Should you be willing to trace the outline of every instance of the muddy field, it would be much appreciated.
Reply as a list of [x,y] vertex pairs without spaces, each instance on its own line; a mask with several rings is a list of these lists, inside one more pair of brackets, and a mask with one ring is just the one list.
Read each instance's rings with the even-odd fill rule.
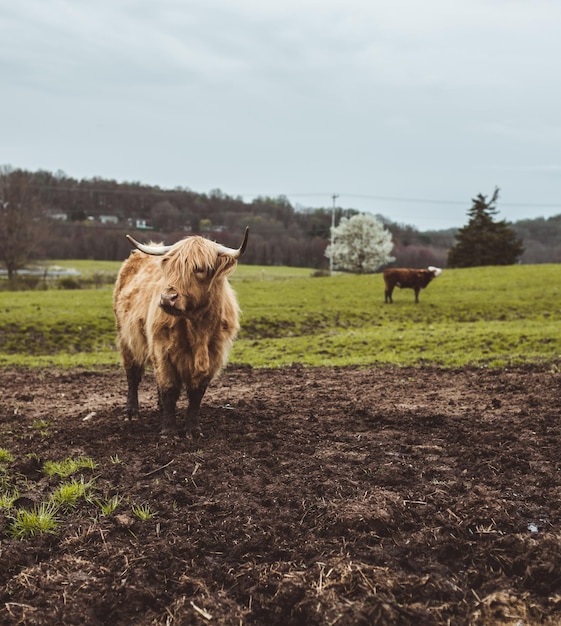
[[[15,456],[7,471],[27,487],[22,502],[39,503],[60,481],[43,475],[44,461],[83,456],[94,458],[98,467],[81,473],[103,496],[120,495],[122,504],[111,514],[102,516],[86,503],[63,515],[59,533],[18,540],[9,536],[10,516],[0,512],[0,624],[226,624],[230,625],[423,624],[561,624],[561,374],[537,369],[439,371],[430,369],[306,369],[295,367],[277,370],[227,369],[207,393],[201,417],[204,437],[195,447],[189,440],[159,439],[154,386],[150,374],[141,387],[145,419],[130,424],[122,421],[126,379],[121,371],[0,370],[0,444]],[[133,503],[148,505],[155,515],[144,522],[130,512]]]

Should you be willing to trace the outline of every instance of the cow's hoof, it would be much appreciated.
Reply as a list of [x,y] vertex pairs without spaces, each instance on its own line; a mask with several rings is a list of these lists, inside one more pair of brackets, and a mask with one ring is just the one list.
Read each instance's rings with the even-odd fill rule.
[[201,431],[201,429],[197,427],[189,432],[190,435],[194,443],[198,443],[201,438],[205,438]]
[[179,436],[179,432],[177,427],[175,426],[169,425],[165,425],[161,427],[160,432],[160,437],[164,438],[169,437],[177,437]]

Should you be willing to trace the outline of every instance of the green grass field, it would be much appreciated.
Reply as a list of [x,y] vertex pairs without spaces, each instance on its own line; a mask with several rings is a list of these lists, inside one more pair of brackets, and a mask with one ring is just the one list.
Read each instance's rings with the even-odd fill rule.
[[[412,290],[394,291],[394,305],[384,304],[383,281],[381,274],[360,276],[344,274],[314,279],[310,269],[245,266],[241,265],[232,278],[243,312],[241,332],[232,352],[231,362],[250,364],[255,367],[287,365],[293,363],[328,366],[385,364],[457,367],[465,365],[500,366],[540,362],[556,367],[561,363],[561,265],[533,265],[447,270],[420,293],[420,304],[416,305]],[[97,289],[0,292],[0,365],[44,366],[90,366],[118,364],[110,285]],[[119,263],[52,261],[53,265],[73,267],[85,275],[102,272],[116,274]]]

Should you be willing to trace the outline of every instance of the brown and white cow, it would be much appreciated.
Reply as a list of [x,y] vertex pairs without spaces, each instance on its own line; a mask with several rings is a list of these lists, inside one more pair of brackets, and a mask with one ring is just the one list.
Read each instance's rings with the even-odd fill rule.
[[227,279],[234,270],[247,245],[248,229],[239,249],[231,249],[199,236],[188,237],[170,246],[158,244],[142,244],[126,235],[136,248],[124,262],[117,277],[113,299],[119,345],[128,383],[126,414],[127,419],[139,418],[138,389],[147,361],[151,362],[156,378],[161,416],[161,435],[173,435],[179,433],[176,421],[176,405],[181,392],[185,388],[189,402],[185,420],[186,430],[196,439],[200,436],[199,413],[201,402],[209,383],[226,363],[230,349],[239,328],[239,309],[236,297]]
[[389,268],[383,272],[385,286],[385,303],[393,303],[392,294],[395,287],[413,289],[415,293],[415,303],[419,303],[418,295],[420,290],[425,287],[437,276],[443,271],[439,268],[431,266],[425,269]]

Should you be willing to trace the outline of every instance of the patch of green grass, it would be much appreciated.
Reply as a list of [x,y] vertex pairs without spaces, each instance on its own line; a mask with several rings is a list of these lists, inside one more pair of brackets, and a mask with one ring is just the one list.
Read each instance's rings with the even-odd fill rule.
[[12,462],[14,459],[13,455],[12,455],[8,449],[4,448],[0,448],[0,464],[6,464]]
[[[23,540],[44,533],[57,533],[64,525],[69,515],[86,517],[96,524],[101,523],[101,517],[110,515],[121,505],[122,497],[118,495],[108,496],[98,500],[95,484],[99,476],[88,479],[81,476],[71,477],[76,471],[97,469],[98,465],[93,459],[83,456],[66,458],[60,461],[49,461],[43,464],[44,473],[49,476],[55,476],[63,478],[50,494],[48,492],[51,481],[33,480],[10,470],[9,464],[0,467],[0,508],[7,523],[0,526],[0,541],[7,536]],[[154,514],[147,505],[134,508],[139,519],[150,519]],[[37,504],[35,496],[31,499],[19,495],[28,492],[40,495]],[[3,454],[4,458],[10,458],[9,454]],[[103,473],[103,466],[99,471]]]
[[13,519],[9,527],[9,533],[14,537],[21,540],[30,537],[45,533],[54,534],[58,532],[60,521],[57,517],[57,507],[51,503],[42,503],[31,511],[23,509],[17,510]]
[[3,360],[8,360],[12,354],[17,362],[17,355],[46,356],[60,353],[75,354],[102,351],[115,351],[115,323],[111,306],[111,290],[84,289],[71,293],[57,290],[12,292],[0,292],[0,338]]
[[142,505],[133,505],[132,510],[133,514],[142,521],[147,521],[154,517],[157,513],[151,511],[149,505],[146,504]]
[[[383,304],[383,280],[379,274],[364,276],[343,275],[313,280],[295,280],[285,284],[262,284],[257,291],[244,283],[237,287],[244,312],[244,323],[238,340],[234,345],[231,362],[250,363],[255,367],[288,365],[295,362],[310,365],[369,365],[376,364],[458,366],[469,364],[492,366],[533,362],[559,362],[561,358],[561,265],[474,268],[467,270],[446,270],[421,293],[419,304],[415,305],[413,290],[394,290],[394,305]],[[275,296],[276,306],[271,305]]]
[[49,500],[57,509],[70,510],[76,507],[77,504],[80,499],[87,499],[93,486],[93,481],[84,482],[83,477],[80,481],[72,480],[72,481],[61,484],[51,496]]
[[306,278],[310,278],[315,270],[308,268],[301,268],[270,266],[255,266],[239,264],[234,274],[230,276],[230,281],[234,284],[241,282],[248,282],[253,283],[258,282],[281,281],[289,281],[295,279]]
[[50,433],[49,429],[52,423],[47,420],[43,419],[38,419],[33,422],[32,428],[38,431],[41,435],[49,437]]
[[41,264],[47,268],[58,267],[76,270],[80,273],[79,279],[90,280],[97,275],[101,274],[109,276],[111,275],[116,276],[122,263],[118,261],[77,260],[65,260],[54,260]]
[[0,492],[0,507],[8,510],[12,508],[15,502],[19,497],[19,493],[17,490],[11,491],[8,490]]
[[97,467],[97,463],[92,459],[88,457],[79,457],[75,458],[69,457],[61,461],[46,461],[43,468],[45,474],[49,476],[57,475],[62,478],[66,478],[78,471],[82,469],[94,469]]
[[118,507],[121,502],[121,496],[115,495],[110,498],[106,498],[104,501],[96,500],[96,503],[99,507],[101,511],[102,515],[107,516],[111,515]]
[[78,368],[84,368],[90,370],[110,366],[114,367],[120,364],[120,358],[117,352],[110,350],[101,350],[97,352],[68,353],[64,352],[59,352],[47,355],[36,355],[26,354],[8,355],[0,353],[0,367],[7,367],[11,366],[33,368],[47,368],[51,367],[63,369]]
[[[275,367],[298,362],[307,365],[372,365],[377,364],[458,366],[469,364],[491,366],[510,363],[561,362],[561,265],[548,264],[446,270],[420,293],[420,303],[415,305],[413,290],[394,290],[394,304],[384,304],[384,286],[381,274],[363,275],[340,274],[330,277],[312,278],[310,269],[239,266],[232,278],[242,310],[241,329],[231,355],[230,362],[262,367]],[[78,367],[116,366],[120,360],[115,344],[115,332],[110,289],[83,290],[69,298],[67,293],[57,291],[0,293],[0,343],[5,347],[0,355],[0,365]]]

